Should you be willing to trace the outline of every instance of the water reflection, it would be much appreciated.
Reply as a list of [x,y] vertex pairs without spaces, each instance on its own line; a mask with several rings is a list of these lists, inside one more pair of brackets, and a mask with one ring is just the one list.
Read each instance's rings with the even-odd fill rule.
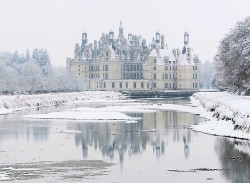
[[29,140],[33,140],[37,142],[40,141],[47,141],[50,131],[50,124],[46,122],[42,121],[38,121],[38,123],[28,122],[23,122],[18,123],[15,121],[8,121],[5,123],[1,123],[0,134],[0,141],[9,139],[13,139],[13,138],[17,140],[22,138],[26,138],[29,142]]
[[153,153],[158,159],[165,154],[169,140],[176,142],[183,142],[184,157],[188,158],[190,153],[189,146],[191,139],[191,130],[185,127],[192,124],[197,124],[199,120],[198,116],[187,113],[183,113],[174,111],[160,111],[160,112],[140,114],[136,113],[127,115],[135,117],[139,117],[143,118],[137,123],[83,123],[75,124],[75,129],[79,130],[83,133],[75,135],[75,142],[77,146],[81,146],[83,158],[87,158],[89,154],[88,153],[90,147],[101,152],[102,156],[107,157],[112,160],[117,155],[121,164],[123,164],[125,153],[129,156],[140,154],[151,148]]
[[239,140],[234,140],[226,138],[217,138],[215,149],[217,153],[218,153],[222,168],[226,168],[230,170],[228,171],[223,171],[222,174],[227,178],[229,182],[234,183],[249,183],[250,177],[250,171],[249,173],[250,165],[250,143],[249,141]]

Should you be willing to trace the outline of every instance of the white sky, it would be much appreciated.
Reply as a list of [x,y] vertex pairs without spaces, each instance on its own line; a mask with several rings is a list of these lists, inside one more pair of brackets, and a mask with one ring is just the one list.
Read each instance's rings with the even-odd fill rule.
[[157,30],[165,35],[165,39],[168,44],[169,48],[181,48],[183,45],[183,35],[186,30],[190,33],[190,43],[194,50],[198,55],[202,61],[211,60],[214,56],[219,42],[223,37],[236,23],[250,15],[250,0],[0,0],[0,50],[12,52],[16,50],[20,53],[25,53],[27,48],[31,51],[35,48],[47,48],[54,66],[65,66],[65,61],[68,56],[73,57],[74,46],[76,42],[81,42],[81,33],[85,30],[88,34],[89,41],[91,42],[95,39],[99,40],[102,32],[107,32],[111,29],[115,31],[115,38],[118,33],[119,21],[123,21],[125,37],[130,32],[137,34],[141,34],[147,41],[148,45]]

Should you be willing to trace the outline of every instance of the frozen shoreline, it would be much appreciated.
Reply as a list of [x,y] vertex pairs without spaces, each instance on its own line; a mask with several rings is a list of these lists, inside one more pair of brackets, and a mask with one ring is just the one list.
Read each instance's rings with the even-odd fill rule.
[[198,125],[194,125],[191,127],[193,130],[209,134],[228,137],[242,139],[250,139],[250,97],[248,96],[240,96],[227,93],[223,92],[199,92],[201,93],[196,93],[191,97],[191,101],[192,105],[197,106],[197,109],[202,117],[209,119],[204,122]]
[[97,102],[102,102],[106,103],[111,101],[120,100],[118,101],[125,99],[125,97],[121,94],[122,93],[109,91],[110,92],[100,91],[94,91],[96,92],[89,91],[85,91],[87,92],[65,93],[41,94],[33,95],[25,95],[3,96],[5,95],[0,96],[0,115],[2,115],[12,113],[16,111],[23,110],[31,108],[40,107],[53,106],[70,103],[75,103],[82,102],[80,103]]

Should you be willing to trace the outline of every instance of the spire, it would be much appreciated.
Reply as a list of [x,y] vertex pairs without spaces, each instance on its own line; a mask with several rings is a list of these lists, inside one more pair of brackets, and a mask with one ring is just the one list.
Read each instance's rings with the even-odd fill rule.
[[120,21],[119,34],[119,38],[124,37],[122,23],[122,21]]

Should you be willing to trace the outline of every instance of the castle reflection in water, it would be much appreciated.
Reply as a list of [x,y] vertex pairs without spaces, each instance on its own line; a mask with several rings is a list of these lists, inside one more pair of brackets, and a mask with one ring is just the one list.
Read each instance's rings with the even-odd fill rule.
[[188,125],[197,124],[199,120],[199,116],[187,113],[172,111],[158,111],[160,112],[146,113],[129,113],[130,116],[143,118],[137,123],[82,123],[76,124],[75,128],[81,131],[81,134],[76,134],[75,139],[77,146],[82,146],[83,158],[88,158],[89,148],[101,151],[102,155],[113,159],[116,153],[118,154],[121,165],[124,160],[124,156],[126,153],[130,156],[142,153],[148,148],[152,148],[152,152],[156,155],[157,158],[165,154],[165,150],[169,141],[178,142],[183,140],[183,145],[185,157],[187,158],[189,154],[189,149],[188,145],[191,140],[191,130],[186,128]]

